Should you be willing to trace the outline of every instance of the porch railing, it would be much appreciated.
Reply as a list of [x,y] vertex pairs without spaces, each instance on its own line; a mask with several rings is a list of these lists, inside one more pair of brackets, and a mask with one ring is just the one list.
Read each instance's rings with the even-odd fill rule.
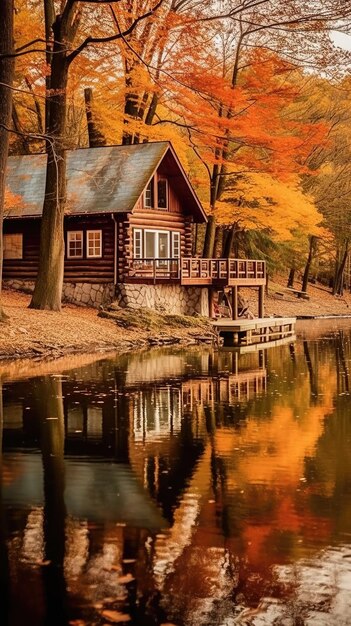
[[127,272],[128,278],[140,280],[140,279],[151,280],[155,282],[159,280],[179,280],[184,283],[188,282],[194,284],[198,281],[198,284],[210,284],[218,282],[229,284],[233,281],[243,281],[243,283],[257,280],[262,282],[265,278],[265,262],[260,260],[236,259],[207,259],[191,257],[183,257],[181,258],[155,258],[151,259],[147,258],[135,259],[128,260]]
[[129,278],[153,280],[155,282],[164,279],[175,280],[180,279],[180,259],[176,258],[142,258],[138,259],[130,259],[127,268],[127,274]]
[[185,257],[181,259],[181,276],[182,280],[186,279],[193,280],[199,279],[204,280],[208,280],[212,282],[221,281],[242,280],[246,281],[255,280],[265,280],[265,262],[260,260],[236,259],[212,259],[190,258]]

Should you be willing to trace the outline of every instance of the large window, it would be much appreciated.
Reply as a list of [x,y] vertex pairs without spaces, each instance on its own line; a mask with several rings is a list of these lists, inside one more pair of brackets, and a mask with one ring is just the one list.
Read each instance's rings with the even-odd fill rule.
[[98,258],[102,256],[102,230],[87,230],[87,258]]
[[83,231],[69,231],[67,234],[67,257],[71,259],[72,258],[83,258]]
[[134,229],[133,237],[134,247],[133,255],[135,259],[145,258],[149,259],[158,258],[156,259],[179,258],[180,256],[180,232],[163,231],[144,229]]
[[4,247],[3,256],[4,259],[23,259],[23,235],[19,233],[16,234],[5,234],[3,238],[3,249]]

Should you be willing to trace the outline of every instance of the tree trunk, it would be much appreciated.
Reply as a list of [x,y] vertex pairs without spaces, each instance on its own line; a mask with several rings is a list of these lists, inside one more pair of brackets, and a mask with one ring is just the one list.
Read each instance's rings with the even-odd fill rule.
[[51,139],[47,143],[47,152],[48,156],[43,211],[41,225],[39,268],[30,308],[55,310],[60,312],[63,281],[64,265],[64,215],[66,183],[66,156],[64,146],[66,117],[67,97],[68,64],[66,59],[67,43],[69,39],[65,30],[61,16],[58,16],[53,26],[54,36],[54,45],[51,69],[51,90],[47,97],[48,115],[48,126],[47,133]]
[[[12,87],[14,72],[14,58],[2,58],[1,55],[11,54],[13,51],[13,23],[14,7],[13,0],[0,0],[0,13],[1,17],[0,21],[0,298],[1,294],[3,255],[3,223],[5,192],[5,180],[9,142],[9,133],[7,129],[10,127],[12,114]],[[0,321],[7,319],[0,305]]]
[[310,244],[308,258],[306,264],[304,273],[303,277],[301,290],[303,291],[307,291],[308,281],[311,265],[314,257],[316,253],[317,241],[317,237],[313,235],[310,238]]
[[213,257],[216,258],[220,258],[222,245],[223,234],[223,230],[222,226],[218,225],[217,224],[215,231],[215,236],[213,253]]
[[226,235],[223,247],[222,254],[222,258],[230,258],[231,253],[238,229],[238,224],[234,223],[227,232]]
[[84,89],[85,108],[89,141],[89,147],[94,147],[105,146],[107,142],[105,137],[100,131],[97,126],[95,122],[92,107],[93,109],[93,94],[91,88]]
[[206,226],[205,241],[204,240],[203,257],[206,258],[212,258],[213,256],[215,239],[216,225],[216,221],[214,215],[210,215]]
[[342,259],[337,269],[334,282],[333,291],[332,290],[333,295],[343,295],[343,287],[344,273],[347,260],[349,252],[348,247],[349,249],[349,242],[350,241],[346,240],[345,247]]
[[291,268],[289,274],[287,285],[287,287],[289,287],[293,288],[294,286],[294,282],[296,269],[295,268]]

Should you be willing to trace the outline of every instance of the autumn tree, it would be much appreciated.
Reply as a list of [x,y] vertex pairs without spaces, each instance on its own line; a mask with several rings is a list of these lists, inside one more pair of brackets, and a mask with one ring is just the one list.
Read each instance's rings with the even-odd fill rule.
[[[129,34],[141,20],[151,16],[156,9],[162,4],[162,0],[158,1],[152,9],[141,15],[135,16],[130,26],[126,31],[108,36],[83,36],[77,41],[78,32],[87,7],[104,4],[98,0],[86,0],[78,3],[73,0],[68,0],[60,4],[60,11],[55,14],[55,4],[50,0],[44,0],[46,31],[50,28],[52,36],[49,41],[49,32],[45,33],[48,42],[47,59],[50,66],[50,76],[47,82],[46,105],[46,133],[47,167],[44,202],[41,225],[39,268],[30,308],[60,310],[63,279],[64,257],[64,247],[63,224],[64,220],[66,173],[66,123],[68,74],[72,63],[89,45],[109,43]],[[34,41],[26,45],[26,52],[33,50]],[[111,0],[110,5],[115,4],[118,0]],[[50,25],[54,15],[54,21]]]
[[351,92],[350,79],[345,77],[331,83],[325,79],[320,79],[311,80],[309,86],[309,104],[308,114],[311,119],[324,119],[329,129],[327,140],[324,144],[317,147],[311,154],[309,158],[309,165],[315,173],[313,177],[305,177],[303,181],[304,188],[314,196],[317,207],[323,216],[325,225],[333,235],[334,243],[333,253],[330,257],[329,277],[333,277],[333,287],[334,293],[342,293],[344,271],[348,255],[349,242],[351,235],[351,136],[349,104]]
[[[14,9],[13,0],[0,0],[0,13],[1,17],[0,22],[0,295],[1,293],[2,270],[3,248],[2,230],[4,210],[5,186],[5,177],[8,153],[10,124],[11,123],[12,103],[12,87],[14,71],[13,46],[13,19]],[[2,309],[0,307],[0,322],[5,317]]]

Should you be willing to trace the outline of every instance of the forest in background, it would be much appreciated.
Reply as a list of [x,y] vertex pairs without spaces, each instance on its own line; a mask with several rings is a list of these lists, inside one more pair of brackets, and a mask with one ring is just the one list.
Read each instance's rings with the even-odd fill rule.
[[[62,282],[65,150],[80,147],[171,140],[209,216],[206,232],[197,232],[194,254],[259,258],[267,260],[270,273],[279,270],[293,281],[294,273],[304,272],[330,283],[337,294],[350,282],[349,247],[351,220],[351,182],[350,51],[334,45],[333,33],[350,31],[351,2],[343,0],[136,0],[14,0],[14,49],[0,49],[0,66],[12,65],[12,111],[9,125],[0,121],[0,133],[8,134],[10,155],[48,151],[48,175],[43,217],[41,265],[33,301],[34,308],[56,308],[59,291],[51,285]],[[13,1],[0,0],[5,11]],[[5,204],[11,204],[10,194],[5,190]]]

